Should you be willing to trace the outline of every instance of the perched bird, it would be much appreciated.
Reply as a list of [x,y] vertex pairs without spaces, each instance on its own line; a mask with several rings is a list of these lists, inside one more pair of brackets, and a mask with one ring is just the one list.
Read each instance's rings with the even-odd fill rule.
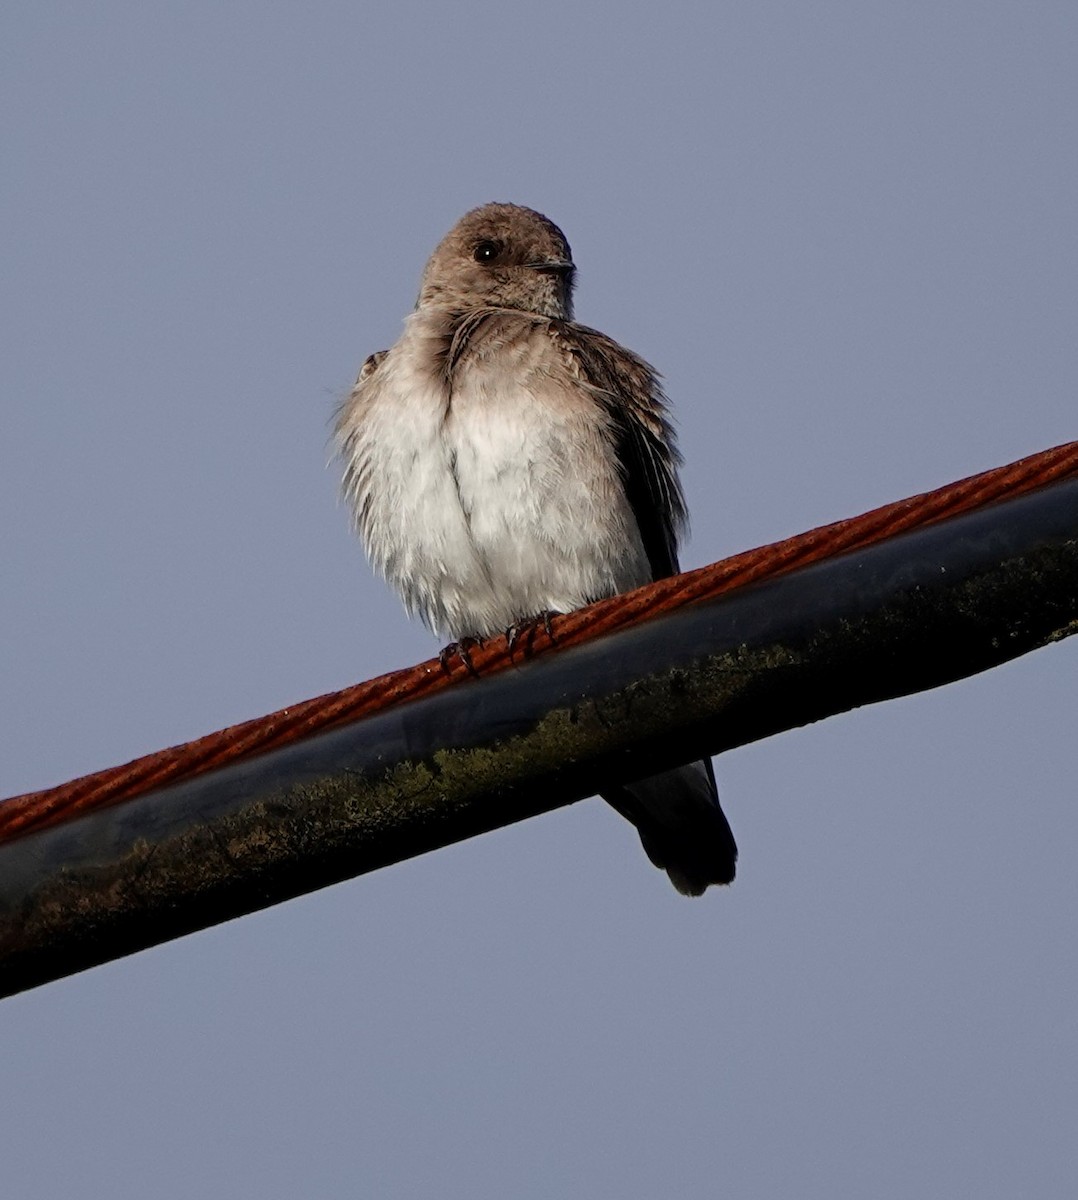
[[[501,633],[550,612],[565,612],[678,572],[677,544],[686,516],[677,470],[680,462],[656,373],[646,362],[605,335],[572,321],[573,262],[567,238],[548,218],[526,207],[497,203],[469,211],[438,245],[423,272],[418,302],[395,346],[368,358],[338,415],[334,434],[344,468],[343,491],[372,564],[434,631],[459,643]],[[710,761],[690,764],[605,792],[603,797],[637,826],[645,851],[683,894],[700,895],[708,885],[732,881],[738,850],[718,800]]]

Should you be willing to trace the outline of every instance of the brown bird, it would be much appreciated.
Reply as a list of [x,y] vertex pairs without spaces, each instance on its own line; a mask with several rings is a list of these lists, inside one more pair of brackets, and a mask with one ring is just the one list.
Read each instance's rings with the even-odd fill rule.
[[[368,358],[338,416],[335,436],[344,467],[343,490],[372,564],[434,631],[458,642],[500,633],[552,612],[564,612],[678,572],[677,546],[687,518],[678,475],[679,458],[657,374],[645,361],[601,333],[572,321],[573,259],[563,232],[542,214],[513,204],[489,204],[467,213],[436,248],[424,271],[418,301],[397,344]],[[719,803],[710,761],[703,760],[604,792],[604,798],[637,826],[645,851],[685,895],[734,879],[736,843]]]

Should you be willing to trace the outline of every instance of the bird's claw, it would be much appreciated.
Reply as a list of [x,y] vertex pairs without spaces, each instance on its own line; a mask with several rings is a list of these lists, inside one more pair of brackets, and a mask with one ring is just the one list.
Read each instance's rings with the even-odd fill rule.
[[556,643],[552,625],[552,618],[560,614],[553,610],[545,610],[541,613],[518,622],[514,622],[506,632],[510,654],[523,637],[526,641],[525,649],[530,649],[540,625],[542,625],[551,643]]
[[442,670],[448,674],[452,669],[450,662],[455,658],[459,660],[470,674],[474,675],[478,674],[472,662],[471,653],[475,648],[484,646],[484,639],[480,636],[467,636],[449,644],[440,651],[438,657]]

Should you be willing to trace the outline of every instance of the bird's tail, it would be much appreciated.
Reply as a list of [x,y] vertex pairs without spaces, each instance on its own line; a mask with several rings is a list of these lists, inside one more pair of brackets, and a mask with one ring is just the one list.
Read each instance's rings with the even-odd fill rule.
[[710,884],[729,884],[735,876],[737,855],[735,839],[720,805],[710,759],[651,776],[602,793],[604,799],[636,826],[645,851],[654,865],[665,870],[676,889],[684,895],[700,896]]

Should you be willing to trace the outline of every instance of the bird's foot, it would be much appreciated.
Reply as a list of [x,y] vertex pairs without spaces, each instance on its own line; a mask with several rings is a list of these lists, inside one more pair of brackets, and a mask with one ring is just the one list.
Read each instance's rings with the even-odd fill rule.
[[506,632],[510,654],[523,638],[525,650],[530,650],[540,626],[544,629],[551,643],[556,643],[552,625],[552,618],[561,614],[554,610],[544,610],[543,612],[532,617],[513,623]]
[[475,648],[484,646],[484,639],[480,636],[466,636],[445,646],[439,653],[438,658],[443,671],[447,674],[451,672],[451,661],[458,658],[470,674],[478,675],[471,660],[471,653]]

